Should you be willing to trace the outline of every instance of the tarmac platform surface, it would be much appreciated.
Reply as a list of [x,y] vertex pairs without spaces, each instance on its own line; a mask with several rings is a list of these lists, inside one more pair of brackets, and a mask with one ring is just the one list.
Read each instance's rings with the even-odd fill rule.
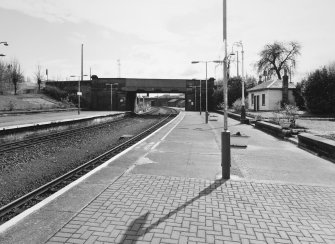
[[238,131],[249,136],[248,148],[244,149],[231,148],[232,162],[232,180],[221,180],[221,149],[220,136],[223,126],[222,115],[212,115],[208,124],[205,124],[204,113],[182,112],[179,116],[161,129],[123,153],[39,204],[31,210],[0,226],[0,243],[335,243],[335,165],[331,162],[315,156],[290,143],[273,137],[255,129],[251,126],[229,119],[229,129],[233,135]]
[[32,126],[38,124],[53,123],[66,121],[79,120],[83,119],[96,117],[100,116],[104,116],[117,113],[124,113],[119,111],[81,111],[79,115],[77,111],[72,110],[72,111],[53,112],[37,113],[26,114],[10,115],[6,115],[0,116],[0,130],[14,128],[23,127],[27,127]]

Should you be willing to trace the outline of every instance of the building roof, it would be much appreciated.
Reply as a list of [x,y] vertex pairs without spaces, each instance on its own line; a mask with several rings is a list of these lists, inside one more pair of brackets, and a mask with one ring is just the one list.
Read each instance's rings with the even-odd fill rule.
[[[278,80],[272,80],[264,82],[254,87],[247,90],[247,92],[263,90],[270,89],[282,89],[282,80],[276,79]],[[294,84],[289,82],[288,87],[290,89],[294,89],[296,88]]]

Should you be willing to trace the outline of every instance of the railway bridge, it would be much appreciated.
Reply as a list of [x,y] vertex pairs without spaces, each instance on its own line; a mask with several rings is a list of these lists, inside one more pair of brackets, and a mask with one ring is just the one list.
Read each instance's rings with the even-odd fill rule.
[[[181,93],[185,94],[185,111],[197,111],[200,107],[200,91],[201,93],[202,109],[205,110],[206,98],[206,80],[186,79],[153,79],[131,78],[97,78],[90,80],[85,80],[81,82],[82,102],[83,107],[93,110],[134,111],[137,93],[147,93],[147,97],[151,93]],[[55,86],[74,95],[78,92],[78,81],[64,81],[50,82],[52,81],[46,83],[47,86]],[[210,78],[207,83],[208,107],[210,111],[213,107],[212,95],[214,87],[214,78]],[[200,90],[200,81],[201,83],[201,91]]]

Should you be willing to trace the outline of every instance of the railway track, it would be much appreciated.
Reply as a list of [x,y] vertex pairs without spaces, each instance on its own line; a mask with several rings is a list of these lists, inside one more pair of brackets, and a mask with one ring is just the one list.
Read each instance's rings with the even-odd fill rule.
[[125,117],[123,118],[95,125],[84,126],[79,128],[65,130],[60,132],[56,132],[50,133],[47,135],[35,136],[31,138],[22,140],[16,142],[6,143],[0,145],[0,155],[5,152],[8,152],[17,149],[25,147],[28,147],[36,145],[36,144],[46,142],[65,137],[77,134],[81,132],[82,132],[94,129],[98,129],[120,121],[124,120],[129,117]]
[[14,217],[20,213],[36,204],[54,193],[60,189],[74,181],[108,160],[141,140],[162,126],[169,121],[169,119],[177,115],[179,111],[171,110],[170,113],[153,126],[119,145],[111,149],[99,156],[89,161],[74,169],[60,177],[57,178],[33,191],[6,205],[0,208],[0,224],[5,222]]

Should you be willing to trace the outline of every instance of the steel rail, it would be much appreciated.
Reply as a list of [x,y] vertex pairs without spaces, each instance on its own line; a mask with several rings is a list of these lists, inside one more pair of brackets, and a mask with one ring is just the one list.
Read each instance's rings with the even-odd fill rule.
[[[40,187],[25,195],[2,207],[0,209],[0,223],[7,222],[1,220],[8,214],[12,215],[16,215],[25,210],[24,206],[29,205],[29,201],[35,200],[36,202],[40,202],[48,196],[57,191],[55,188],[62,185],[59,189],[79,178],[94,168],[103,163],[107,160],[113,157],[119,153],[142,139],[147,135],[152,133],[172,116],[176,116],[178,114],[173,114],[171,113],[154,125],[148,129],[144,131],[115,147],[95,158],[87,162],[65,174]],[[53,192],[45,196],[40,196],[48,192]]]
[[47,135],[36,136],[31,138],[22,140],[20,141],[2,144],[0,146],[0,154],[6,152],[10,151],[24,147],[28,147],[33,146],[39,143],[50,141],[57,139],[62,138],[66,136],[78,134],[80,132],[87,131],[93,129],[95,129],[107,126],[107,125],[122,121],[129,117],[123,117],[123,118],[112,121],[106,122],[101,124],[84,126],[79,128],[69,129],[64,131],[58,132],[53,132]]

